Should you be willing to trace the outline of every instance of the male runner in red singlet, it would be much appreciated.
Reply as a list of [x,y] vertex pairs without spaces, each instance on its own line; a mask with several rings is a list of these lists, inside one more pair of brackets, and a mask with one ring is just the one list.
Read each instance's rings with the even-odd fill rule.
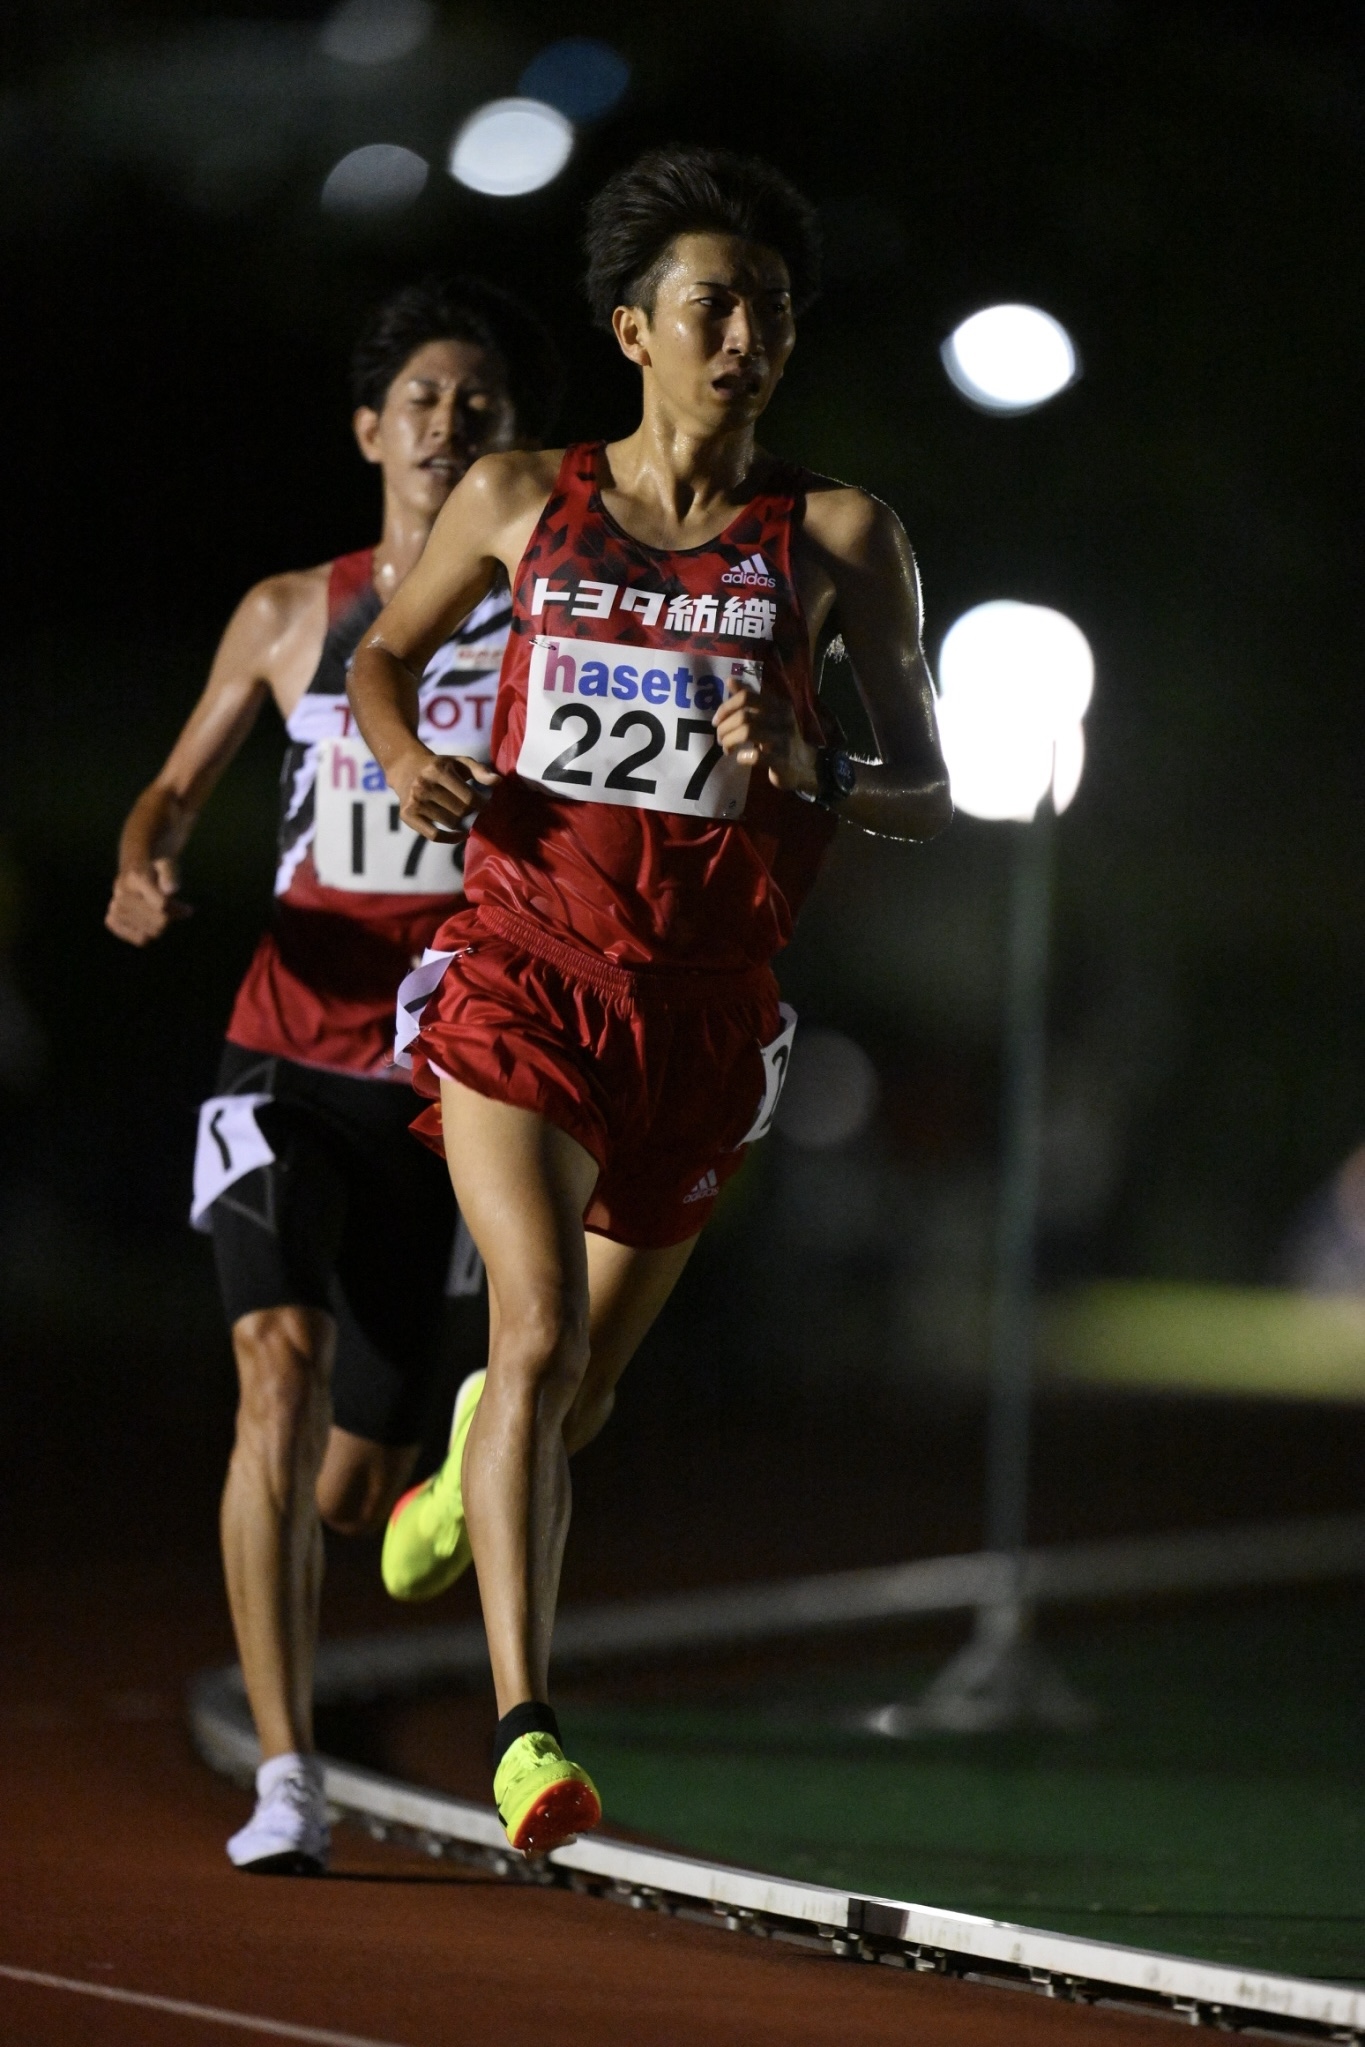
[[[419,558],[439,509],[475,457],[538,440],[554,409],[559,368],[546,335],[518,303],[478,281],[430,282],[393,295],[371,321],[353,356],[356,440],[383,477],[381,543],[306,571],[272,577],[248,593],[229,624],[204,693],[162,770],[128,816],[107,924],[120,938],[144,946],[181,915],[176,862],[204,803],[270,695],[286,723],[275,916],[248,969],[229,1023],[216,1096],[201,1112],[193,1213],[211,1234],[242,1387],[236,1441],[222,1505],[223,1552],[233,1621],[263,1758],[255,1816],[227,1848],[240,1868],[315,1870],[329,1845],[321,1778],[312,1755],[312,1665],[322,1558],[320,1516],[343,1533],[379,1528],[418,1453],[448,1273],[459,1290],[451,1249],[457,1220],[446,1173],[410,1136],[411,1096],[392,1055],[394,990],[451,910],[462,903],[461,843],[437,845],[401,825],[381,774],[356,732],[344,691],[355,644]],[[417,692],[423,746],[484,760],[511,603],[505,579],[495,576],[457,628],[434,644]],[[478,1290],[477,1257],[464,1270]]]
[[[386,1580],[434,1590],[434,1560],[476,1561],[500,1716],[494,1794],[513,1845],[544,1851],[601,1816],[594,1786],[562,1753],[547,1691],[550,1639],[570,1498],[567,1456],[605,1421],[617,1376],[677,1280],[720,1189],[771,1118],[790,1040],[772,971],[838,814],[867,831],[910,840],[932,837],[952,815],[923,653],[915,563],[895,514],[863,493],[789,466],[755,445],[755,428],[794,346],[793,312],[813,296],[817,250],[810,207],[775,170],[723,152],[657,150],[612,180],[590,209],[588,295],[643,379],[643,421],[624,441],[484,459],[450,498],[421,563],[360,645],[350,686],[358,721],[411,825],[440,845],[474,813],[465,909],[434,940],[449,965],[421,1016],[413,1077],[438,1103],[417,1124],[442,1133],[460,1207],[488,1266],[492,1328],[486,1383],[459,1402],[446,1469],[396,1510],[386,1540]],[[418,676],[431,651],[503,572],[511,581],[514,617],[495,710],[491,765],[435,758],[418,734]],[[813,688],[813,657],[838,626],[851,656],[881,759],[857,763],[822,735]]]

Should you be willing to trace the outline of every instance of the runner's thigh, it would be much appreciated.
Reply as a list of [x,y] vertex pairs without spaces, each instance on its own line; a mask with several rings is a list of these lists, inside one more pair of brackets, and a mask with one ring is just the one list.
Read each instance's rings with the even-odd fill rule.
[[275,1155],[272,1161],[243,1176],[218,1197],[209,1214],[221,1294],[229,1326],[247,1314],[274,1307],[301,1306],[332,1310],[331,1277],[344,1228],[347,1194],[330,1135],[308,1102],[294,1097],[287,1061],[271,1061],[267,1069],[258,1055],[228,1044],[220,1067],[219,1091],[227,1093],[252,1072],[270,1071],[273,1097],[257,1111],[257,1123]]
[[493,1100],[448,1079],[441,1084],[442,1125],[450,1171],[461,1210],[487,1267],[494,1312],[501,1318],[515,1315],[523,1304],[549,1293],[561,1299],[567,1286],[580,1308],[586,1304],[587,1270],[582,1214],[598,1175],[597,1163],[578,1141],[537,1113]]

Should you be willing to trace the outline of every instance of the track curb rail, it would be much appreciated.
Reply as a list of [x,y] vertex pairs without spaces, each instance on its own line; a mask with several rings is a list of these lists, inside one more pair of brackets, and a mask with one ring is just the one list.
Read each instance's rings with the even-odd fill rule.
[[[331,1807],[375,1837],[411,1841],[431,1855],[479,1864],[510,1880],[558,1885],[767,1937],[799,1941],[847,1958],[1025,1987],[1058,1998],[1166,2011],[1191,2023],[1296,2038],[1365,2044],[1365,1987],[1258,1972],[764,1874],[593,1834],[543,1858],[528,1861],[510,1850],[494,1808],[401,1782],[338,1759],[321,1757]],[[908,1613],[976,1606],[1002,1581],[1007,1559],[980,1554],[733,1590],[567,1611],[556,1628],[556,1660],[588,1663],[706,1642],[742,1641]],[[1156,1538],[1030,1553],[1026,1578],[1036,1599],[1087,1599],[1248,1583],[1271,1583],[1365,1573],[1365,1516],[1339,1516],[1230,1532]],[[320,1644],[316,1688],[320,1704],[360,1703],[441,1683],[477,1681],[488,1668],[482,1627],[472,1624],[397,1632]],[[195,1747],[211,1768],[249,1784],[260,1757],[237,1665],[201,1674],[190,1686],[186,1706]]]

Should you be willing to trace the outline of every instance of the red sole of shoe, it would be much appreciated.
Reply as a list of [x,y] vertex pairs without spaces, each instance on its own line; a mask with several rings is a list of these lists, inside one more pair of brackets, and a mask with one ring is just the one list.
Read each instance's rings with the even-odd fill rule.
[[569,1780],[549,1787],[524,1815],[511,1845],[527,1855],[547,1853],[564,1844],[575,1836],[598,1826],[602,1816],[600,1802],[591,1788],[575,1780]]
[[410,1489],[399,1498],[392,1509],[389,1518],[390,1527],[396,1522],[410,1502],[420,1493],[424,1490],[427,1482],[425,1481]]

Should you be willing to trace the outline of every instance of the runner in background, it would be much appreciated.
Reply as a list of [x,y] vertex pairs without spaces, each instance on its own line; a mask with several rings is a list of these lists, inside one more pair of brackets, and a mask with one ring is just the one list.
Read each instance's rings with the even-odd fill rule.
[[[419,558],[438,512],[473,460],[487,452],[536,445],[556,407],[560,371],[549,337],[515,299],[476,280],[432,281],[397,292],[374,315],[353,353],[354,431],[362,456],[381,471],[384,519],[379,544],[310,569],[271,577],[248,592],[228,625],[204,691],[161,772],[133,807],[124,827],[107,927],[142,947],[190,912],[179,896],[178,860],[205,802],[270,697],[285,722],[275,914],[235,999],[215,1097],[201,1109],[192,1220],[210,1231],[241,1384],[236,1437],[222,1505],[223,1555],[233,1622],[262,1755],[255,1816],[227,1845],[232,1862],[245,1869],[318,1871],[328,1856],[322,1777],[312,1755],[312,1678],[323,1555],[321,1519],[344,1534],[380,1529],[419,1452],[446,1291],[479,1290],[480,1262],[457,1218],[446,1172],[410,1134],[411,1092],[392,1056],[395,989],[463,896],[461,839],[436,846],[404,824],[348,710],[345,675],[355,646]],[[496,578],[423,666],[417,716],[425,747],[486,760],[498,675],[512,609],[505,579]]]
[[[601,1816],[595,1787],[563,1753],[547,1687],[551,1636],[570,1502],[568,1455],[603,1426],[619,1375],[675,1284],[722,1187],[770,1124],[796,1020],[781,1010],[770,961],[786,942],[839,815],[871,833],[929,839],[952,815],[920,633],[918,577],[900,521],[872,497],[769,455],[754,438],[795,342],[794,314],[815,292],[819,251],[812,208],[772,167],[721,151],[656,150],[613,179],[590,208],[588,289],[595,313],[642,375],[642,424],[625,440],[485,459],[453,495],[416,570],[362,642],[352,668],[351,701],[406,822],[442,846],[472,817],[469,899],[433,942],[446,966],[409,989],[416,1087],[434,1100],[417,1125],[443,1142],[462,1211],[489,1269],[491,1333],[487,1378],[462,1388],[446,1468],[395,1511],[385,1542],[385,1583],[421,1595],[475,1561],[499,1705],[494,1796],[513,1845],[544,1852]],[[437,758],[421,735],[419,677],[433,650],[506,576],[514,614],[494,720],[492,765]],[[815,659],[838,625],[851,657],[881,758],[857,762],[823,733],[815,702]]]

